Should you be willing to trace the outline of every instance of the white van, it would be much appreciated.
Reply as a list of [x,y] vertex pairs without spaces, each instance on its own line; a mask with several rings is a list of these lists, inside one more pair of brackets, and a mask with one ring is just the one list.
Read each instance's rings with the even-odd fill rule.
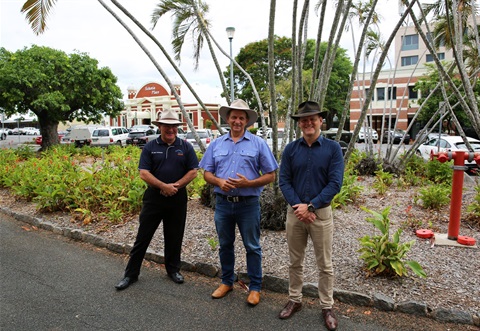
[[92,134],[91,142],[91,146],[97,146],[104,147],[112,145],[126,146],[126,142],[128,137],[129,132],[126,128],[122,127],[97,127]]
[[86,145],[90,145],[92,140],[92,134],[95,129],[102,126],[98,125],[79,125],[71,128],[69,135],[69,139],[70,143],[75,145],[75,147],[80,147]]

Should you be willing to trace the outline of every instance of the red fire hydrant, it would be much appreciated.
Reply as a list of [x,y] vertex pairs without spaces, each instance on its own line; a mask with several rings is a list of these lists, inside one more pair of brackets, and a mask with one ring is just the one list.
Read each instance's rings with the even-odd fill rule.
[[441,152],[437,154],[433,154],[432,158],[436,156],[440,162],[444,163],[445,162],[453,159],[454,163],[453,170],[452,191],[450,209],[450,215],[447,238],[451,240],[457,240],[459,236],[460,222],[462,198],[462,194],[464,177],[464,171],[466,170],[465,161],[468,160],[469,162],[474,161],[480,166],[480,153],[476,153],[460,151],[456,151],[454,152]]

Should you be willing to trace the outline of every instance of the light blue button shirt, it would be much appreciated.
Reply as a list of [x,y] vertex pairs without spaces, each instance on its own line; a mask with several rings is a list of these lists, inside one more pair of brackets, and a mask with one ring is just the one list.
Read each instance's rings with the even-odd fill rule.
[[[247,131],[235,144],[229,133],[218,138],[212,141],[201,160],[199,166],[205,170],[213,173],[216,177],[225,179],[232,178],[238,178],[237,174],[241,174],[250,180],[257,178],[264,174],[274,171],[278,168],[278,164],[267,144],[262,138]],[[228,192],[222,191],[219,187],[215,187],[214,191],[221,194],[235,196],[260,196],[264,187],[235,188]]]

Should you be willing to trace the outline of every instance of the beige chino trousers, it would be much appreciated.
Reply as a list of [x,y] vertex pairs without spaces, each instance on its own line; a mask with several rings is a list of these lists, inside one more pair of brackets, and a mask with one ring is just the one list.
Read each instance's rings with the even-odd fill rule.
[[310,224],[306,224],[298,220],[293,211],[292,207],[288,205],[286,227],[287,240],[289,251],[290,262],[289,269],[289,299],[296,302],[302,302],[303,273],[305,254],[308,238],[309,236],[312,240],[319,275],[318,280],[318,292],[320,300],[320,305],[322,309],[328,309],[333,307],[333,288],[334,276],[332,259],[333,227],[333,216],[331,206],[316,210],[316,218],[314,222]]

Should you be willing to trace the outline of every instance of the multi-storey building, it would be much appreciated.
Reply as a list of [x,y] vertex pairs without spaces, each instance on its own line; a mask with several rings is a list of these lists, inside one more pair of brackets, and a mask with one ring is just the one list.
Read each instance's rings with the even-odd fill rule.
[[[380,134],[382,123],[384,128],[390,128],[407,129],[412,119],[419,108],[418,99],[422,95],[414,90],[414,86],[420,77],[426,75],[427,71],[425,65],[434,61],[424,42],[416,30],[415,25],[400,28],[395,37],[395,58],[393,62],[386,61],[390,68],[382,70],[377,81],[370,106],[367,112],[366,121],[363,125],[370,126]],[[373,76],[373,72],[369,73],[360,74],[355,84],[350,103],[350,130],[354,129],[358,122],[363,104],[370,87],[369,77]],[[442,46],[436,51],[439,59],[448,61],[453,59],[453,52]],[[410,134],[413,138],[421,128],[417,124],[410,129]],[[430,37],[424,25],[424,30],[428,38]]]

